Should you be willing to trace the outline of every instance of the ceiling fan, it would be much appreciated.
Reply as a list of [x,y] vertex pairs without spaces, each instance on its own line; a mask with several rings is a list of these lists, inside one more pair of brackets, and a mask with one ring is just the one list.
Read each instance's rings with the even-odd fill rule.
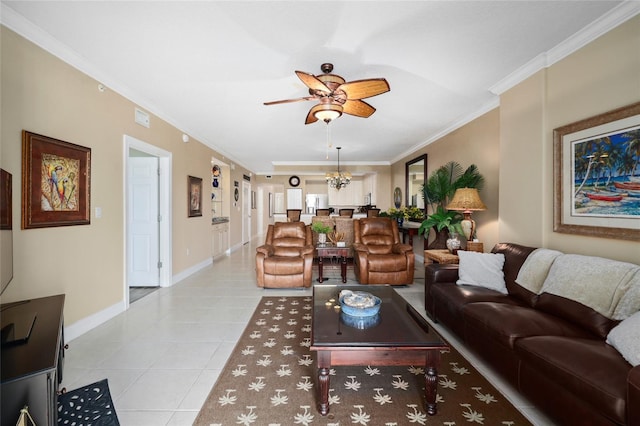
[[310,96],[292,99],[267,102],[263,105],[271,105],[311,100],[318,100],[318,104],[312,107],[306,117],[305,124],[310,124],[320,120],[328,123],[334,119],[340,117],[342,113],[365,118],[371,116],[377,109],[361,100],[384,93],[390,90],[388,82],[383,78],[370,79],[347,82],[341,76],[331,73],[334,65],[330,63],[325,63],[320,66],[323,74],[315,75],[300,71],[294,71],[300,79],[309,89]]

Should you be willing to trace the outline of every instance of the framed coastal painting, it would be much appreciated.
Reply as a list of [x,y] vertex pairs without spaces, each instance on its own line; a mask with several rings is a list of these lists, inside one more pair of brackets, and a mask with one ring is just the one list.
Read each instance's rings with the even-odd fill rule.
[[22,229],[90,224],[90,179],[91,149],[78,145],[27,131],[22,132]]
[[202,178],[188,176],[188,217],[197,217],[202,216]]
[[640,241],[640,102],[554,129],[554,231],[556,232]]

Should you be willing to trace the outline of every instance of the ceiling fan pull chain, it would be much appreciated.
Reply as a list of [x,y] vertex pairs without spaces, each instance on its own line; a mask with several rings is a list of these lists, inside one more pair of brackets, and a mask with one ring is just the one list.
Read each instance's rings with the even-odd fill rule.
[[326,122],[326,158],[328,161],[329,157],[329,153],[328,155],[329,150],[331,147],[330,135],[330,131],[329,124],[331,122]]

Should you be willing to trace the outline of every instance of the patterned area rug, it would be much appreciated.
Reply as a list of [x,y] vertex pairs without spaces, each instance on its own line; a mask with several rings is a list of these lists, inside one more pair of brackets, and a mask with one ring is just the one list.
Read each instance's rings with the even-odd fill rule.
[[324,417],[318,413],[316,405],[316,388],[317,372],[314,352],[309,351],[312,313],[312,297],[263,297],[227,364],[200,411],[194,424],[203,426],[250,425],[280,426],[291,425],[369,425],[373,426],[414,425],[531,425],[529,421],[520,413],[454,349],[444,352],[438,374],[438,412],[434,417],[426,414],[424,399],[424,369],[420,366],[394,367],[336,367],[331,370],[330,385],[330,413]]

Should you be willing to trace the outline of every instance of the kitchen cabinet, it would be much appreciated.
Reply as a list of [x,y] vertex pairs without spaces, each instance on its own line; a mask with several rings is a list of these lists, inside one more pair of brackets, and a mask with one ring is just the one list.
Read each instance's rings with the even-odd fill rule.
[[224,254],[228,251],[229,247],[229,223],[221,223],[212,225],[212,257],[215,258],[220,256]]
[[327,185],[328,190],[329,206],[360,206],[364,204],[364,190],[363,180],[357,180],[353,179],[349,185],[338,190]]

